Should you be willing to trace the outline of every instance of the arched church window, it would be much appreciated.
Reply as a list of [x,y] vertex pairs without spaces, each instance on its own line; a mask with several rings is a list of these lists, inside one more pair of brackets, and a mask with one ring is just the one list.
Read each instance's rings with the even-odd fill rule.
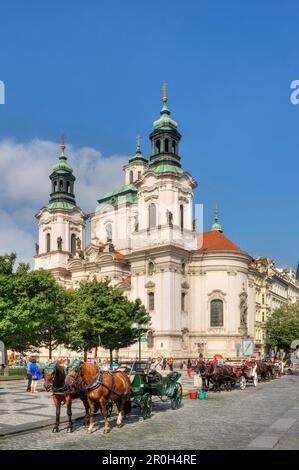
[[172,144],[172,153],[176,154],[176,143],[173,139]]
[[59,183],[59,187],[60,191],[63,191],[63,180],[60,180]]
[[153,311],[155,307],[155,294],[153,292],[149,292],[151,293],[148,293],[148,307],[149,311]]
[[133,172],[131,169],[129,178],[130,184],[133,183]]
[[182,205],[180,205],[180,227],[182,231],[184,227],[184,206]]
[[185,275],[186,273],[186,266],[184,262],[182,264],[182,274]]
[[69,194],[70,191],[70,182],[67,182],[66,189]]
[[142,178],[141,177],[141,171],[138,171],[138,179]]
[[147,347],[150,349],[154,347],[154,336],[152,331],[149,331],[147,335]]
[[76,253],[76,234],[72,234],[71,237],[71,252],[74,256]]
[[215,299],[211,301],[210,306],[210,323],[211,327],[222,327],[223,325],[223,301],[219,299]]
[[151,203],[149,207],[149,228],[151,229],[156,227],[156,205],[153,203]]
[[164,142],[164,150],[165,152],[169,152],[169,140],[166,138]]
[[153,262],[149,262],[148,267],[148,275],[151,276],[153,275],[154,271],[154,264]]
[[46,238],[46,251],[48,254],[51,250],[51,237],[50,233],[47,233]]
[[56,192],[57,190],[57,181],[54,181],[53,186],[53,192]]
[[106,236],[107,242],[111,242],[112,240],[112,224],[110,223],[106,225]]
[[159,154],[161,149],[161,144],[160,140],[157,140],[155,144],[156,154]]

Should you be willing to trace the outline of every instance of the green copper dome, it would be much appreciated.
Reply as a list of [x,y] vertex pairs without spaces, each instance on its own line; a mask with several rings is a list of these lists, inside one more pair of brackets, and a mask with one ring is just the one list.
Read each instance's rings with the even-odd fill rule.
[[177,129],[177,124],[174,120],[170,118],[170,112],[167,106],[166,85],[165,83],[163,86],[163,97],[162,99],[163,105],[161,110],[159,119],[155,120],[153,124],[153,130],[150,135],[151,144],[152,150],[149,165],[149,170],[160,172],[170,172],[168,171],[179,173],[179,171],[174,170],[174,167],[180,168],[179,144],[181,136]]
[[222,233],[223,232],[222,229],[221,225],[218,222],[218,208],[216,207],[214,211],[214,222],[212,226],[211,231],[217,231]]
[[142,155],[140,143],[138,143],[137,146],[136,151],[134,156],[133,156],[129,159],[129,163],[134,163],[139,161],[144,163],[148,163],[148,159],[144,156]]
[[64,209],[69,210],[77,206],[76,205],[74,190],[74,183],[76,179],[73,174],[73,170],[71,166],[68,162],[64,152],[65,148],[64,141],[64,137],[62,137],[61,149],[61,153],[58,161],[53,167],[53,171],[50,177],[52,184],[52,190],[50,194],[50,199],[47,207],[50,209]]
[[154,129],[159,129],[164,128],[166,129],[177,128],[177,124],[174,120],[169,117],[170,113],[170,112],[165,101],[162,108],[160,112],[160,118],[154,121],[153,125]]

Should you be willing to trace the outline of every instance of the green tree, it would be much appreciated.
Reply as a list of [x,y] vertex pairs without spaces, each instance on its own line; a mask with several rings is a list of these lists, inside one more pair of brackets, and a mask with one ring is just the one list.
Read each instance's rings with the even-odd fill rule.
[[276,347],[283,349],[288,350],[292,341],[299,338],[299,303],[295,303],[293,304],[285,305],[275,310],[272,314],[268,319],[266,323],[266,345],[270,348]]
[[51,272],[42,270],[34,271],[29,271],[29,265],[22,263],[14,270],[16,255],[14,254],[0,256],[0,336],[7,348],[16,350],[20,352],[33,348],[38,348],[44,346],[49,349],[50,358],[53,348],[65,341],[66,325],[64,312],[65,300],[65,291],[59,286]]
[[[140,334],[146,332],[150,319],[149,315],[139,299],[132,302],[119,290],[112,287],[108,281],[99,282],[94,280],[92,281],[83,281],[78,289],[69,293],[69,302],[66,308],[68,315],[68,341],[70,346],[78,351],[84,351],[84,358],[86,359],[88,349],[98,346],[100,336],[101,345],[110,351],[110,362],[112,362],[113,351],[126,347],[136,342]],[[132,328],[133,323],[137,323],[141,326],[139,330]]]

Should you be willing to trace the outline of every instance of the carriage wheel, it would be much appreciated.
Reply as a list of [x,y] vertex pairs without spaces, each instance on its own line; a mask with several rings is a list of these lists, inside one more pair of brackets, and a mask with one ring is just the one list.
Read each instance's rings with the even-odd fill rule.
[[109,400],[108,402],[107,400],[106,406],[107,412],[107,416],[110,417],[112,413],[113,407],[113,401]]
[[254,373],[253,378],[253,386],[256,387],[258,383],[258,378],[257,373]]
[[145,419],[149,418],[152,412],[152,398],[150,394],[147,393],[143,395],[142,402],[142,409],[143,419]]
[[181,406],[182,396],[182,387],[180,383],[176,383],[174,390],[173,395],[171,399],[171,403],[172,409],[177,409]]
[[243,390],[246,388],[246,378],[243,376],[241,376],[240,379],[240,389]]

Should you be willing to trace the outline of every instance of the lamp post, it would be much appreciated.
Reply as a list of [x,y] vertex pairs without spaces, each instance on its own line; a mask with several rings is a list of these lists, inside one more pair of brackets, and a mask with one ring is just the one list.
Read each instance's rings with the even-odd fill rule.
[[132,328],[137,329],[139,333],[138,335],[139,351],[139,361],[141,361],[141,337],[140,330],[141,328],[139,324],[137,323],[133,323],[132,326]]

